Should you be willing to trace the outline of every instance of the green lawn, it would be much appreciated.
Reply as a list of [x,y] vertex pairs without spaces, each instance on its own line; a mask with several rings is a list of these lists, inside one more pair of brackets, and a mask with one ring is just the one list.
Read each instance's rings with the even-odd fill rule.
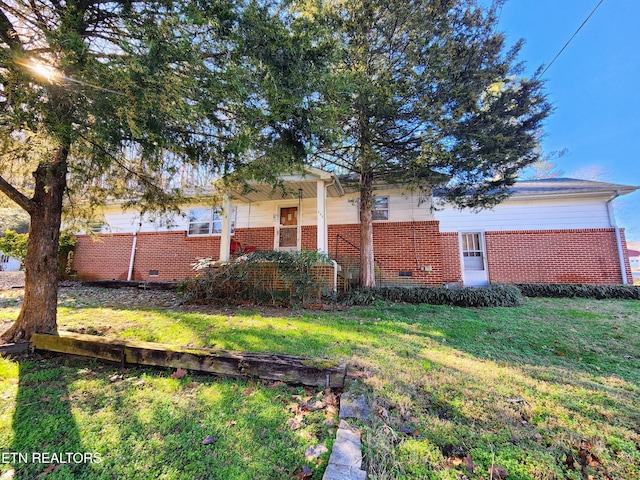
[[[363,427],[366,468],[371,478],[488,479],[491,465],[505,467],[510,479],[640,479],[640,302],[569,299],[528,299],[518,308],[463,309],[442,306],[384,305],[328,313],[267,310],[211,309],[179,306],[171,293],[72,288],[61,290],[59,324],[62,329],[150,341],[251,351],[297,354],[343,360],[360,373],[355,386],[368,396],[374,415]],[[0,452],[39,449],[52,445],[99,452],[104,461],[74,471],[67,465],[47,475],[52,478],[140,478],[295,478],[305,464],[313,468],[315,478],[320,478],[326,457],[310,462],[303,457],[306,448],[322,442],[330,448],[333,432],[324,411],[308,413],[300,429],[292,430],[288,423],[302,398],[324,394],[194,375],[181,379],[170,379],[171,371],[130,369],[121,380],[110,381],[118,369],[59,359],[39,360],[1,362]],[[0,292],[0,323],[16,315],[18,292]],[[209,434],[217,440],[207,449],[199,444]],[[0,475],[12,467],[0,464]]]

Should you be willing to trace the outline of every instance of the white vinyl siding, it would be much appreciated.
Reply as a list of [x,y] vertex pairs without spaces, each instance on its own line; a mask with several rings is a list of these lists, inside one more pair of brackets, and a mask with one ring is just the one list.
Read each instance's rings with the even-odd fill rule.
[[609,228],[610,226],[606,204],[606,199],[557,199],[555,200],[509,200],[489,210],[485,210],[475,213],[469,210],[459,210],[451,208],[436,211],[436,219],[440,221],[440,232],[477,231],[547,230],[564,229]]

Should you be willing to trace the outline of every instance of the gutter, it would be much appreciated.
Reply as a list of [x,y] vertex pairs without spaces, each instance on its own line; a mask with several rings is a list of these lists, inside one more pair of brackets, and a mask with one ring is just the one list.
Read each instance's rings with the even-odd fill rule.
[[613,209],[612,201],[620,196],[620,190],[616,190],[615,194],[607,201],[607,207],[609,218],[610,225],[614,228],[618,253],[618,257],[619,261],[622,278],[622,285],[628,285],[626,264],[625,260],[620,228],[617,226]]

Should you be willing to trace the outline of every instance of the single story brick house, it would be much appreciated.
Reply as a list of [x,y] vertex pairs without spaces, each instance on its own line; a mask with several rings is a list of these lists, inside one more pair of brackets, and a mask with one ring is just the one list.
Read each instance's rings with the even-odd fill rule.
[[[616,197],[635,191],[638,187],[565,178],[519,181],[507,200],[490,210],[475,212],[438,205],[438,196],[425,200],[398,186],[380,185],[375,189],[376,207],[374,213],[374,253],[379,284],[437,285],[452,282],[471,287],[493,283],[565,283],[610,284],[633,283],[624,233],[615,223],[612,202]],[[198,258],[207,257],[226,262],[236,254],[252,250],[315,250],[329,254],[341,279],[357,278],[359,235],[358,193],[341,182],[336,174],[309,167],[305,173],[282,177],[290,193],[274,195],[271,186],[255,184],[250,191],[228,191],[222,206],[202,197],[196,198],[169,222],[158,222],[141,216],[138,212],[111,205],[104,209],[104,222],[93,235],[79,235],[72,267],[79,279],[110,280],[176,281],[195,274],[192,265]]]

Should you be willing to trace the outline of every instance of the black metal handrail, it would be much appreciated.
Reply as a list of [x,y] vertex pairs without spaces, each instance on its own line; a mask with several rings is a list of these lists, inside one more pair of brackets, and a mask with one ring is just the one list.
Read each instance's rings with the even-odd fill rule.
[[341,240],[352,247],[360,253],[360,248],[341,235],[340,234],[336,234],[335,259],[339,258],[338,257],[339,245],[339,240]]
[[[336,234],[335,256],[334,258],[337,262],[339,251],[339,241],[341,240],[350,246],[358,252],[359,257],[361,252],[360,248],[351,242],[346,238],[340,234]],[[381,280],[382,276],[381,272],[382,270],[382,266],[381,262],[374,258],[374,264],[378,266],[379,276],[378,280]]]

